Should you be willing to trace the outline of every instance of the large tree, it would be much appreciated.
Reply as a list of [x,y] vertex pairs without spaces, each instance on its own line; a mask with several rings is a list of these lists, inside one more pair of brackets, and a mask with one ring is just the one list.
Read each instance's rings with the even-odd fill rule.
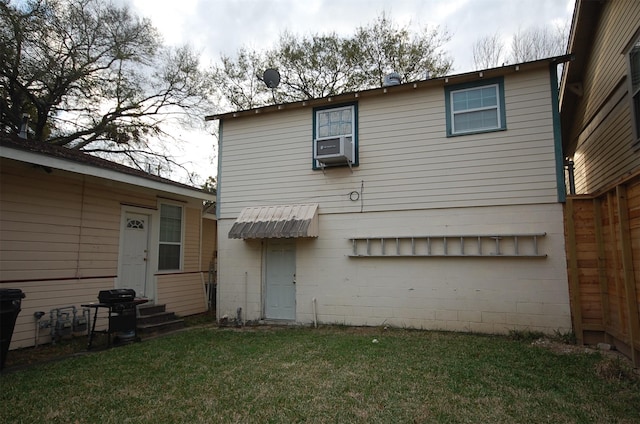
[[428,76],[435,77],[446,75],[452,69],[453,61],[442,50],[443,45],[451,39],[448,32],[437,27],[424,27],[418,33],[413,33],[408,26],[397,26],[390,17],[383,13],[373,22],[366,26],[358,28],[353,39],[353,59],[357,65],[361,88],[370,88],[382,86],[385,75],[396,71],[400,76],[403,83],[423,79]]
[[[250,51],[246,48],[240,49],[236,57],[223,57],[221,63],[214,68],[220,96],[234,109],[245,109],[285,101],[294,101],[329,96],[347,92],[380,87],[386,74],[393,72],[400,74],[403,83],[423,79],[428,75],[432,77],[445,75],[452,69],[452,60],[442,51],[442,47],[450,38],[446,31],[427,27],[414,34],[408,26],[399,26],[383,13],[374,22],[356,29],[352,36],[340,36],[334,33],[297,36],[287,32],[280,35],[279,41],[273,49],[265,52]],[[270,90],[255,77],[267,68],[277,68],[281,75],[281,82],[277,89]]]
[[0,0],[0,131],[18,132],[24,114],[30,115],[30,137],[58,145],[90,151],[121,152],[141,167],[139,154],[167,159],[162,153],[154,152],[147,143],[151,140],[167,137],[162,124],[170,120],[202,115],[212,107],[206,101],[212,90],[212,81],[198,67],[198,56],[187,47],[175,48],[164,47],[160,36],[148,20],[137,17],[127,8],[99,0],[36,0],[16,1]]
[[221,56],[220,64],[214,66],[213,79],[218,90],[218,95],[228,101],[233,109],[247,109],[255,107],[263,106],[269,97],[269,92],[267,87],[257,78],[265,68],[266,61],[263,53],[243,48],[238,50],[236,57],[232,57],[224,55]]
[[267,59],[271,66],[278,68],[281,75],[281,84],[274,100],[291,101],[329,96],[358,88],[358,83],[356,77],[353,42],[349,39],[342,38],[333,33],[323,35],[317,34],[297,38],[289,32],[285,32],[280,37],[278,46],[267,54]]

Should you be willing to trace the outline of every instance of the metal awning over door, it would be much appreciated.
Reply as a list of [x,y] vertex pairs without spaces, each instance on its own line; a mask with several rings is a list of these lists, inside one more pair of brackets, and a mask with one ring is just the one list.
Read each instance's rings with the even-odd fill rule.
[[302,204],[248,207],[243,209],[228,234],[229,238],[255,239],[272,238],[291,238],[318,237],[318,203]]

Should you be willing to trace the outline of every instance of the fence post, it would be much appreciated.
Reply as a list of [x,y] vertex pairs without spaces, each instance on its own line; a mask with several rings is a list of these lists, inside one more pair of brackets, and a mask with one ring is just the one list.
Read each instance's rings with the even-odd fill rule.
[[594,225],[597,253],[597,260],[598,274],[600,289],[600,296],[602,316],[602,324],[606,342],[611,343],[609,333],[611,325],[611,321],[609,299],[609,293],[606,264],[606,257],[604,237],[602,223],[602,203],[601,198],[597,197],[593,199],[594,217]]
[[631,241],[626,186],[620,185],[616,187],[616,193],[618,209],[620,242],[623,270],[623,281],[625,288],[626,301],[629,330],[629,340],[631,351],[631,358],[634,364],[638,366],[640,362],[637,352],[636,345],[636,341],[640,340],[640,318],[638,312],[638,307],[635,278],[633,264],[632,246]]
[[576,234],[574,214],[574,199],[567,196],[566,203],[566,207],[567,245],[569,265],[569,280],[570,294],[571,298],[570,303],[573,320],[573,326],[576,337],[579,344],[583,344],[584,340],[581,305],[580,298],[580,285],[578,268],[577,253]]

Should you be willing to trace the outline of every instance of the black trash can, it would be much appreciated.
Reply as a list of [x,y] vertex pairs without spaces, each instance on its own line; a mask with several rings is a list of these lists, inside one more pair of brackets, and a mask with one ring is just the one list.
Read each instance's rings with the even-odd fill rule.
[[0,289],[0,370],[4,368],[5,362],[9,348],[15,325],[16,319],[21,309],[21,302],[25,295],[21,289]]

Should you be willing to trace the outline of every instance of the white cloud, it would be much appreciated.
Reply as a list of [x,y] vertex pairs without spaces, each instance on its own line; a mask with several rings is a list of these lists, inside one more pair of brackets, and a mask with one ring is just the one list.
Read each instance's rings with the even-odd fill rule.
[[522,28],[551,23],[562,23],[570,20],[573,8],[573,0],[562,1],[554,0],[337,0],[272,0],[268,2],[261,0],[182,0],[178,1],[128,0],[139,14],[150,18],[170,44],[189,44],[202,53],[205,61],[218,60],[221,54],[232,55],[242,46],[258,49],[272,48],[281,33],[286,30],[298,34],[323,33],[334,32],[344,35],[352,34],[357,27],[368,24],[383,12],[388,12],[397,23],[404,25],[411,22],[413,28],[438,25],[448,30],[453,38],[446,47],[454,60],[456,71],[464,72],[471,69],[471,44],[480,37],[498,32],[507,38]]

